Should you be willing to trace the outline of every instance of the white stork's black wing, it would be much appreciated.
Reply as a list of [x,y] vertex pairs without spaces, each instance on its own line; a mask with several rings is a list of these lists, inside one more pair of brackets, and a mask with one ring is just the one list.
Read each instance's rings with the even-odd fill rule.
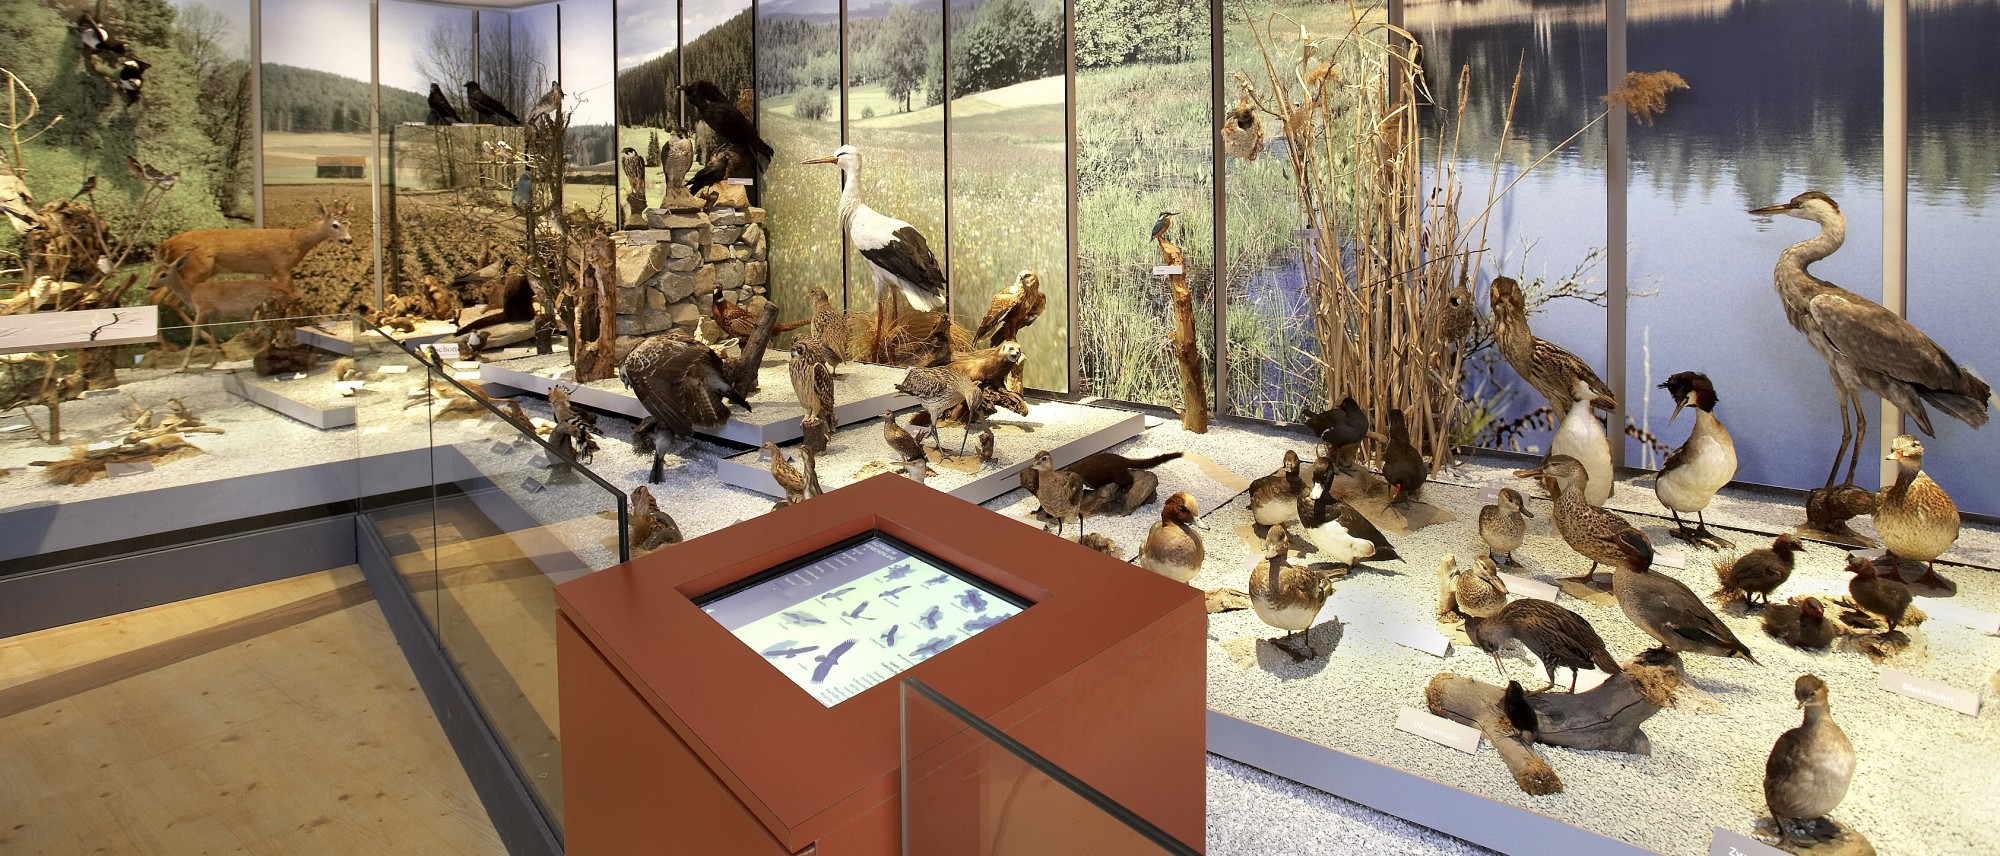
[[[945,289],[945,278],[935,257],[922,234],[913,227],[905,225],[893,232],[889,241],[877,247],[859,247],[861,254],[871,263],[921,290],[930,298],[927,302],[934,306],[942,303]],[[918,303],[917,295],[911,295],[913,305]]]

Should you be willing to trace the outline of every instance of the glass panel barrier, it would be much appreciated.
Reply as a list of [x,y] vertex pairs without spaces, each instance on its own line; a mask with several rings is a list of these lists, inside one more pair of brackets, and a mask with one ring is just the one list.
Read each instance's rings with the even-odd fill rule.
[[1100,856],[1135,854],[1196,854],[1193,850],[915,678],[902,680],[902,835],[904,856],[1005,856],[1056,853],[1090,853]]
[[626,560],[626,501],[620,491],[571,459],[564,449],[537,436],[537,427],[553,427],[546,401],[489,397],[473,364],[446,360],[433,365],[430,372],[431,464],[436,485],[437,627],[440,642],[525,780],[529,782],[552,824],[560,825],[561,800],[553,587]]
[[428,622],[437,625],[436,535],[430,445],[430,399],[426,391],[427,365],[403,347],[396,335],[354,319],[347,322],[354,353],[356,377],[363,385],[355,392],[362,404],[356,408],[358,501],[357,512],[372,525]]

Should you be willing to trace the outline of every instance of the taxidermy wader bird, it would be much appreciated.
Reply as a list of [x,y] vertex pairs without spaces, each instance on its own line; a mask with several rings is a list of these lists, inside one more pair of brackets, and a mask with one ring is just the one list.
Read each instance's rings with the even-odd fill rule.
[[[1845,240],[1846,221],[1834,200],[1820,191],[1808,191],[1785,203],[1753,209],[1752,215],[1785,215],[1819,223],[1820,234],[1784,249],[1774,270],[1774,283],[1789,322],[1827,362],[1839,398],[1843,429],[1841,444],[1825,485],[1832,489],[1842,458],[1849,458],[1846,483],[1851,484],[1867,435],[1867,415],[1858,392],[1862,387],[1874,392],[1912,418],[1924,434],[1935,437],[1925,402],[1977,429],[1988,420],[1989,384],[1959,366],[1944,350],[1911,323],[1875,303],[1812,275],[1808,266],[1835,253]],[[1859,424],[1851,430],[1849,409]]]
[[801,162],[805,164],[839,164],[844,177],[838,207],[841,228],[867,261],[875,282],[876,318],[873,347],[875,360],[887,362],[885,331],[893,324],[897,309],[895,294],[899,290],[915,309],[929,313],[943,309],[946,280],[924,236],[908,223],[882,214],[861,202],[859,182],[862,161],[856,147],[842,144],[832,155]]

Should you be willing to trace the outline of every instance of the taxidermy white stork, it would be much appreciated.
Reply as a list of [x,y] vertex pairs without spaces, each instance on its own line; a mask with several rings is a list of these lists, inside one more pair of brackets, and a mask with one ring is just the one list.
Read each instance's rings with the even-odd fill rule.
[[843,144],[832,155],[802,162],[806,164],[839,164],[844,178],[838,207],[841,228],[869,264],[874,278],[877,309],[873,349],[876,361],[889,361],[883,347],[897,311],[896,292],[900,292],[919,311],[933,312],[943,308],[946,280],[935,257],[922,234],[906,222],[879,213],[861,202],[859,184],[861,161],[857,148]]

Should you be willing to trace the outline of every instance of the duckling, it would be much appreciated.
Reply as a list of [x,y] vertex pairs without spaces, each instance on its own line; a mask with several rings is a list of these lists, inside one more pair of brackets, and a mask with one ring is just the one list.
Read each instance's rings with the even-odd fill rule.
[[1187,583],[1199,573],[1205,558],[1205,545],[1194,528],[1201,525],[1196,497],[1186,491],[1170,495],[1162,507],[1161,519],[1153,524],[1140,550],[1136,563],[1141,567],[1181,583]]
[[1838,632],[1834,622],[1826,617],[1824,608],[1817,598],[1807,597],[1799,604],[1782,603],[1769,606],[1764,613],[1761,625],[1767,634],[1794,647],[1822,649],[1831,644]]
[[1926,572],[1916,583],[1941,587],[1947,583],[1935,574],[1934,561],[1954,544],[1960,531],[1960,514],[1949,495],[1922,471],[1924,448],[1914,436],[1905,434],[1894,439],[1886,459],[1898,463],[1897,481],[1879,492],[1872,518],[1888,554],[1885,558],[1893,572],[1899,558],[1925,562]]
[[1480,535],[1491,554],[1500,555],[1508,565],[1516,565],[1511,553],[1520,546],[1524,538],[1526,525],[1524,518],[1533,517],[1533,513],[1527,510],[1521,494],[1512,488],[1503,488],[1498,491],[1495,503],[1482,507],[1478,518]]
[[1412,443],[1405,417],[1401,410],[1393,409],[1389,412],[1389,441],[1382,449],[1382,474],[1395,491],[1391,502],[1399,502],[1416,498],[1422,489],[1428,472],[1421,454]]
[[1057,524],[1057,534],[1060,535],[1067,519],[1074,516],[1078,521],[1080,538],[1083,533],[1083,518],[1081,511],[1085,488],[1083,479],[1075,474],[1055,469],[1051,452],[1043,450],[1036,454],[1031,468],[1035,471],[1036,484],[1033,490],[1045,514],[1054,518]]
[[[1546,477],[1554,483],[1554,519],[1558,532],[1569,546],[1593,562],[1590,572],[1568,579],[1586,584],[1592,584],[1599,564],[1619,565],[1625,555],[1625,548],[1621,546],[1620,536],[1629,533],[1645,544],[1645,536],[1620,515],[1588,504],[1584,498],[1588,477],[1581,462],[1567,455],[1553,455],[1541,467],[1515,472],[1516,477],[1531,478]],[[1651,560],[1651,547],[1647,542],[1647,562]]]
[[1641,532],[1632,530],[1618,534],[1614,540],[1624,555],[1614,566],[1613,594],[1626,617],[1668,650],[1722,657],[1739,657],[1754,663],[1759,662],[1720,618],[1701,601],[1687,586],[1671,576],[1652,570],[1653,550]]
[[1509,592],[1490,557],[1478,557],[1466,567],[1459,566],[1453,554],[1446,554],[1441,560],[1437,572],[1440,584],[1440,594],[1437,612],[1440,620],[1449,620],[1457,614],[1472,618],[1488,617],[1497,613],[1506,605]]
[[1884,620],[1890,632],[1894,632],[1903,619],[1912,601],[1911,591],[1902,583],[1879,575],[1874,564],[1868,560],[1850,556],[1846,570],[1854,575],[1849,584],[1849,594],[1861,609]]
[[1762,596],[1761,604],[1769,606],[1769,593],[1788,580],[1794,568],[1796,554],[1805,550],[1803,542],[1792,534],[1781,534],[1774,539],[1770,547],[1755,549],[1735,559],[1715,564],[1715,570],[1722,587],[1721,593],[1742,593],[1750,605],[1758,605],[1757,594]]
[[1547,673],[1548,685],[1535,693],[1545,692],[1555,687],[1555,670],[1562,668],[1571,670],[1570,692],[1574,693],[1578,670],[1594,667],[1610,675],[1620,674],[1621,668],[1593,627],[1579,615],[1554,603],[1533,599],[1521,599],[1508,603],[1488,617],[1473,616],[1466,620],[1466,632],[1476,646],[1492,655],[1503,679],[1502,653],[1509,648],[1524,647],[1538,659]]
[[[1265,623],[1287,632],[1285,636],[1273,641],[1299,661],[1306,658],[1286,646],[1289,640],[1310,629],[1328,597],[1335,593],[1330,577],[1324,573],[1288,563],[1287,552],[1290,536],[1283,522],[1273,525],[1267,530],[1262,549],[1265,565],[1252,570],[1248,586],[1249,600],[1254,611]],[[1308,637],[1306,644],[1307,655],[1315,654]]]
[[1113,557],[1122,559],[1123,555],[1122,549],[1113,539],[1099,533],[1088,533],[1079,539],[1078,543],[1082,546]]
[[1268,527],[1287,522],[1296,515],[1296,500],[1305,493],[1305,483],[1301,475],[1301,460],[1294,450],[1286,450],[1284,457],[1284,465],[1280,471],[1253,481],[1249,488],[1249,507],[1258,526]]
[[1297,513],[1301,524],[1308,531],[1307,540],[1312,540],[1311,532],[1329,522],[1336,522],[1348,536],[1365,540],[1372,546],[1370,554],[1362,557],[1385,561],[1401,560],[1400,555],[1378,527],[1351,505],[1330,495],[1323,486],[1315,486],[1310,491],[1311,497],[1301,496],[1297,503]]
[[1577,459],[1583,466],[1588,477],[1583,498],[1589,505],[1601,507],[1612,494],[1614,485],[1610,445],[1603,426],[1593,413],[1590,384],[1578,378],[1573,385],[1575,400],[1551,440],[1551,455],[1567,455]]
[[[1731,543],[1707,531],[1703,511],[1720,489],[1732,480],[1737,468],[1737,460],[1731,435],[1712,413],[1718,400],[1711,381],[1704,374],[1684,371],[1673,375],[1659,386],[1674,396],[1675,408],[1669,420],[1670,425],[1686,405],[1696,407],[1695,424],[1687,440],[1667,458],[1655,481],[1656,498],[1673,514],[1676,526],[1674,537],[1698,545],[1729,547]],[[1690,531],[1680,519],[1680,513],[1691,513],[1697,516],[1697,527]]]
[[1831,812],[1844,798],[1857,765],[1853,746],[1840,727],[1831,719],[1828,686],[1813,674],[1805,674],[1796,679],[1794,694],[1804,712],[1802,725],[1785,732],[1776,741],[1767,760],[1764,784],[1765,799],[1784,844],[1798,838],[1813,840],[1825,837],[1814,833],[1817,821]]

